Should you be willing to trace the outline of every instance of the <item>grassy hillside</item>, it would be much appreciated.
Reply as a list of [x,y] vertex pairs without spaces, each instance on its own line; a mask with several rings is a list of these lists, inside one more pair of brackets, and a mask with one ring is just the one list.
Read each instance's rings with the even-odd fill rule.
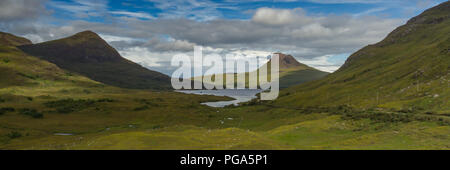
[[450,2],[446,2],[435,7],[412,19],[406,24],[398,28],[379,43],[367,46],[349,57],[344,66],[334,73],[327,76],[326,78],[287,89],[280,95],[284,96],[275,102],[280,105],[301,107],[306,106],[315,106],[320,105],[325,106],[348,105],[359,108],[369,108],[373,107],[392,108],[399,110],[434,111],[440,113],[450,113],[450,107],[450,54]]
[[0,45],[5,46],[12,46],[29,45],[33,43],[29,40],[25,38],[16,36],[8,33],[2,32],[0,32]]
[[20,50],[15,47],[11,46],[0,46],[0,87],[3,90],[8,87],[15,86],[26,86],[36,88],[45,88],[53,85],[54,84],[65,84],[69,83],[75,86],[83,86],[88,85],[97,86],[103,86],[99,83],[78,75],[69,72],[61,69],[54,64],[48,62],[26,54]]
[[110,46],[96,34],[89,31],[85,31],[70,37],[58,40],[32,45],[26,45],[18,47],[22,50],[31,55],[36,56],[56,64],[60,67],[67,70],[78,73],[96,81],[115,86],[124,88],[164,90],[171,88],[170,83],[170,78],[163,74],[149,70],[137,64],[123,58],[114,48]]
[[329,73],[317,70],[318,69],[310,68],[297,67],[295,68],[285,69],[281,69],[280,72],[280,88],[283,89],[293,86],[298,85],[315,80],[321,79],[322,78],[329,74]]

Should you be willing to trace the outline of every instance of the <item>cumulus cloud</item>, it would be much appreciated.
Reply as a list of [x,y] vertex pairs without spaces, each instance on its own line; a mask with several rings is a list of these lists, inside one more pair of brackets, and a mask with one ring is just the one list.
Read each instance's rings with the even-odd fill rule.
[[172,39],[166,40],[162,40],[159,38],[152,38],[150,41],[145,44],[145,45],[150,47],[153,51],[160,51],[158,52],[165,51],[178,51],[183,52],[192,51],[194,48],[195,44],[193,43],[191,43],[185,40],[178,40]]
[[43,4],[46,0],[4,0],[0,1],[0,21],[7,21],[26,20],[33,19],[40,15],[41,14],[45,13],[46,11]]
[[309,17],[305,17],[304,12],[303,10],[299,8],[291,10],[285,9],[260,8],[255,12],[255,13],[252,18],[252,20],[256,23],[261,23],[271,25],[276,25],[291,24],[295,23],[296,24],[304,24],[304,23],[309,21]]
[[299,60],[300,62],[308,65],[317,69],[327,72],[333,72],[339,68],[343,63],[335,63],[330,61],[330,58],[334,56],[332,55],[323,55],[325,56],[314,57],[316,58],[308,59],[300,58]]
[[159,67],[162,65],[158,63],[161,60],[158,58],[154,57],[155,55],[155,53],[153,53],[146,48],[138,47],[130,47],[132,48],[127,48],[120,51],[120,54],[124,56],[128,59],[135,62],[140,64],[146,67]]

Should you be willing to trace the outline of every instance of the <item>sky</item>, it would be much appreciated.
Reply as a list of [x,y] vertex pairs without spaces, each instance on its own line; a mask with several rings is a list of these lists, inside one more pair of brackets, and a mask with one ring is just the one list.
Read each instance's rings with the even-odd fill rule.
[[266,57],[275,52],[280,52],[293,55],[299,61],[324,71],[331,72],[336,70],[344,63],[348,56],[365,46],[382,40],[389,33],[412,17],[416,16],[426,9],[446,1],[444,0],[286,0],[184,0],[62,0],[1,0],[0,5],[0,31],[7,32],[26,37],[36,43],[67,37],[81,31],[90,30],[97,33],[117,50],[124,57],[150,69],[170,75],[177,67],[171,65],[171,60],[174,55],[182,53],[192,56],[194,46],[203,46],[204,54],[217,53],[223,56],[227,54],[235,54],[247,58]]

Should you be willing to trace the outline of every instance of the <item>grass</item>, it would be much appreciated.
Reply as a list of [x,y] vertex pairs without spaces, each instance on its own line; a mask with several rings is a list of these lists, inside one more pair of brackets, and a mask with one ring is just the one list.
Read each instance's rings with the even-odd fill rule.
[[[331,115],[327,113],[293,114],[290,120],[283,118],[270,121],[264,120],[228,119],[218,115],[220,119],[210,120],[210,124],[196,123],[180,123],[176,125],[164,126],[156,125],[150,126],[143,123],[136,123],[131,126],[109,126],[108,130],[104,129],[96,132],[88,133],[70,132],[77,135],[71,136],[55,136],[51,134],[37,137],[29,136],[11,139],[2,147],[15,149],[126,149],[144,150],[149,149],[277,149],[398,149],[450,149],[448,142],[450,138],[448,133],[450,126],[441,125],[435,122],[429,121],[395,122],[387,122],[373,121],[369,119],[343,119],[341,115]],[[277,109],[273,112],[283,113]],[[228,112],[223,114],[232,117]]]
[[[194,95],[165,91],[160,92],[154,91],[122,89],[102,84],[72,72],[65,71],[53,64],[25,54],[16,48],[9,46],[0,46],[0,61],[9,60],[0,64],[0,149],[179,149],[388,149],[450,149],[449,103],[450,91],[448,80],[449,56],[444,49],[448,49],[449,20],[423,28],[421,24],[414,28],[418,32],[400,39],[396,38],[409,28],[403,26],[381,43],[367,47],[354,55],[342,69],[319,80],[283,90],[279,100],[268,102],[255,101],[238,107],[214,108],[201,105],[202,102],[229,100],[225,97]],[[73,134],[68,136],[56,136],[57,133]],[[427,12],[427,15],[441,15]]]

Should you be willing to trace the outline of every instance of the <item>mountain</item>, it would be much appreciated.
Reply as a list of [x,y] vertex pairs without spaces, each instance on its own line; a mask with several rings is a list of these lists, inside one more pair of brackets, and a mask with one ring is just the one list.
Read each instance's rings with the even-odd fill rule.
[[5,46],[12,46],[29,45],[33,43],[29,40],[25,38],[16,36],[15,35],[3,32],[0,32],[0,45]]
[[[292,55],[288,55],[281,53],[274,53],[279,55],[279,74],[280,88],[286,88],[295,85],[297,85],[322,78],[329,74],[329,73],[321,71],[301,63],[296,60]],[[249,73],[247,72],[245,73],[233,74],[235,78],[235,85],[237,85],[237,76],[245,74],[246,78],[245,86],[248,87],[248,79]],[[225,76],[231,74],[222,75],[224,80],[224,86],[226,87],[227,84],[232,84],[232,80],[227,80]],[[270,72],[270,66],[271,60],[260,68],[267,67]],[[206,78],[212,77],[213,81],[215,76],[207,75]],[[252,72],[258,72],[257,74],[259,75],[259,69]],[[266,77],[259,77],[262,78],[268,78]],[[266,65],[269,64],[269,67]],[[268,76],[270,77],[270,73]]]
[[280,105],[285,105],[299,107],[320,105],[325,106],[348,105],[353,107],[366,108],[378,107],[385,108],[411,110],[431,110],[441,113],[450,112],[450,65],[450,2],[447,1],[426,11],[410,20],[404,25],[397,28],[379,43],[367,46],[351,55],[339,70],[322,79],[287,89],[282,92],[281,97],[276,102]]
[[[16,87],[20,86],[25,88],[34,87],[34,92],[41,90],[48,90],[53,89],[56,84],[66,87],[72,86],[73,87],[88,85],[98,85],[101,84],[84,77],[69,72],[60,68],[54,64],[49,62],[27,54],[14,46],[22,44],[31,44],[31,41],[27,40],[26,38],[18,37],[14,35],[6,33],[1,33],[0,46],[0,89],[5,90],[10,87]],[[24,91],[15,89],[10,91]]]
[[[299,62],[291,55],[287,55],[282,53],[274,53],[279,55],[279,62],[280,84],[280,88],[282,89],[297,85],[322,78],[329,74],[329,73],[321,71],[309,66]],[[271,61],[270,61],[266,64],[270,65]],[[261,67],[268,67],[265,65]]]
[[300,66],[309,67],[305,65],[298,62],[292,55],[288,55],[281,53],[276,53],[274,54],[278,54],[279,58],[279,63],[281,71],[283,69],[287,69],[295,67],[299,67]]
[[123,88],[142,89],[153,89],[155,90],[170,89],[170,78],[167,76],[161,73],[149,70],[120,56],[118,52],[99,36],[95,33],[90,31],[84,31],[70,37],[37,44],[19,46],[20,49],[29,54],[44,59],[53,63],[64,69],[78,73],[96,81],[106,84]]

